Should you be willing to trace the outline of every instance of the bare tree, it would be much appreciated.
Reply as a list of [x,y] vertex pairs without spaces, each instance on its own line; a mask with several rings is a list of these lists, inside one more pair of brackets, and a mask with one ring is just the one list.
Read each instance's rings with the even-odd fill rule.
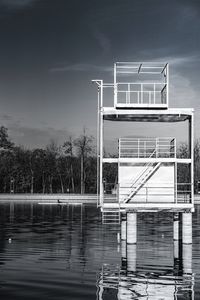
[[94,138],[86,133],[86,129],[84,128],[82,133],[79,138],[76,139],[74,143],[77,149],[78,154],[80,158],[81,166],[81,172],[80,176],[81,182],[81,194],[84,194],[85,190],[85,186],[86,174],[85,175],[86,160],[87,156],[93,151],[93,148],[92,143]]
[[56,159],[57,155],[58,147],[55,141],[53,140],[52,139],[46,148],[46,160],[48,173],[49,181],[49,187],[50,193],[53,193],[53,180],[56,174]]
[[69,137],[65,142],[62,147],[64,154],[64,155],[69,157],[70,171],[70,176],[72,189],[72,193],[74,193],[75,192],[74,179],[73,161],[74,157],[74,143],[73,138],[74,137],[70,136]]

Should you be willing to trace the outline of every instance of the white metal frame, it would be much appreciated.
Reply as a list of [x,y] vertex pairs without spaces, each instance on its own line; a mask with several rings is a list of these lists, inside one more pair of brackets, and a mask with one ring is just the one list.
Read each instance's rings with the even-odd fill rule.
[[[152,107],[147,109],[139,107],[138,111],[131,106],[126,109],[116,107],[116,88],[117,84],[116,77],[116,63],[114,69],[114,83],[104,83],[103,80],[92,80],[97,84],[98,90],[98,105],[97,128],[97,159],[98,163],[97,168],[97,187],[98,201],[97,205],[102,208],[108,208],[119,209],[119,203],[105,203],[104,200],[103,177],[103,163],[114,163],[127,162],[133,163],[138,161],[139,159],[141,163],[150,161],[159,162],[175,162],[175,175],[177,171],[177,163],[185,163],[190,165],[191,177],[191,203],[185,203],[181,204],[176,201],[173,205],[165,203],[160,203],[159,205],[160,209],[176,209],[181,210],[185,209],[194,210],[194,181],[193,172],[194,168],[193,161],[193,149],[194,145],[193,134],[194,129],[193,118],[193,109],[183,108],[168,108],[168,64],[162,65],[164,66],[161,73],[164,72],[165,76],[167,92],[167,109],[163,110],[161,106],[160,109],[153,109],[156,107]],[[177,158],[176,156],[168,158],[123,158],[122,157],[116,158],[108,158],[104,157],[103,152],[104,122],[104,120],[126,120],[126,115],[131,116],[131,121],[151,121],[152,116],[158,117],[158,122],[160,119],[164,122],[176,122],[189,120],[189,130],[188,128],[189,139],[190,157],[183,159]],[[110,88],[114,89],[114,107],[106,107],[104,104],[104,88]],[[154,74],[159,71],[157,70],[158,66],[155,66],[155,70],[151,72],[146,72],[152,63],[147,63],[143,64],[137,63],[137,72],[142,73]],[[128,209],[133,208],[133,204],[128,203],[123,205],[120,209]],[[177,182],[175,182],[175,199],[177,199]],[[136,204],[133,209],[141,209],[140,204]],[[144,209],[150,208],[145,203]],[[156,207],[157,204],[152,204],[152,207]],[[176,154],[176,146],[174,151]]]
[[[118,62],[114,64],[114,107],[153,107],[168,108],[168,82],[169,78],[168,73],[168,64],[165,64],[157,62],[152,63],[148,62],[144,63],[130,62]],[[152,76],[160,75],[161,83],[154,79],[154,82],[145,80],[141,81],[136,80],[136,82],[132,81],[123,81],[118,79],[121,74],[128,76],[136,74],[148,74]],[[118,95],[125,94],[125,103],[120,102]],[[137,101],[132,103],[131,99],[131,94],[133,94],[136,93],[137,97]],[[166,90],[166,98],[163,104],[163,90]],[[123,90],[118,89],[120,86],[128,86]],[[156,94],[160,94],[159,101],[157,101]],[[146,94],[148,98],[148,101],[143,101]],[[132,86],[139,87],[134,90],[131,89]],[[147,86],[149,90],[145,90],[145,86]],[[155,87],[159,87],[160,86],[159,90]]]

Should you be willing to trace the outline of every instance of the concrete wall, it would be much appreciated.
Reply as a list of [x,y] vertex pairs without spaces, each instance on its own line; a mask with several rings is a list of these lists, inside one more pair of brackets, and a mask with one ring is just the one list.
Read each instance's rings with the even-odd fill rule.
[[[174,164],[161,164],[159,168],[155,172],[147,181],[132,199],[131,202],[165,202],[169,203],[174,202],[174,192],[175,194],[174,185]],[[120,201],[122,201],[131,193],[132,189],[131,187],[136,179],[146,168],[145,164],[130,165],[132,166],[120,165],[119,168],[119,176],[120,190],[119,188]],[[135,184],[135,188],[138,185],[141,179]],[[154,169],[152,165],[149,169],[150,170]]]

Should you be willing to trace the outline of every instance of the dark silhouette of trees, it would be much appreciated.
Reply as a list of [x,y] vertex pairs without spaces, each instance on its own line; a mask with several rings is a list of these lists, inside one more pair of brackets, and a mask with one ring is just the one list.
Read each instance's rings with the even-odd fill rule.
[[[200,181],[200,140],[195,140],[194,145],[194,192],[197,193],[198,191],[198,181]],[[178,182],[185,183],[191,182],[190,181],[190,173],[189,166],[186,164],[180,164],[179,163],[177,172],[178,174]],[[177,155],[177,157],[182,158],[187,158],[189,157],[189,153],[188,144],[186,143],[181,143],[178,148]]]

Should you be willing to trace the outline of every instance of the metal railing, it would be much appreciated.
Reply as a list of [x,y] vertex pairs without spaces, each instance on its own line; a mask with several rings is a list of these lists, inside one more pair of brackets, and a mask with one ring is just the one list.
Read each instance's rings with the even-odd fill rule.
[[176,139],[174,138],[170,138],[166,137],[168,138],[120,138],[119,141],[119,158],[175,158],[176,156]]
[[[183,203],[188,204],[192,204],[191,185],[190,183],[179,183],[176,185],[167,185],[163,184],[156,186],[145,186],[141,187],[140,191],[133,197],[130,203],[155,203],[153,202],[160,203],[175,203],[179,204]],[[121,203],[125,202],[125,201],[130,193],[131,189],[132,191],[131,183],[125,182],[127,183],[120,184],[119,187],[119,202]],[[177,195],[176,193],[177,190]]]
[[115,88],[115,100],[117,104],[135,105],[136,106],[138,105],[143,106],[147,105],[149,106],[153,106],[157,104],[163,105],[167,105],[167,84],[162,82],[160,83],[156,82],[152,83],[144,83],[146,82],[141,83],[135,82],[137,83],[116,83]]
[[[130,203],[155,203],[153,202],[159,203],[163,203],[192,204],[191,183],[182,183],[172,184],[167,182],[163,182],[156,185],[151,185],[141,187],[139,191],[132,199]],[[120,205],[125,201],[133,188],[133,181],[126,181],[122,183],[104,183],[103,186],[104,191],[103,198],[104,198],[103,203],[118,203],[120,210]]]

